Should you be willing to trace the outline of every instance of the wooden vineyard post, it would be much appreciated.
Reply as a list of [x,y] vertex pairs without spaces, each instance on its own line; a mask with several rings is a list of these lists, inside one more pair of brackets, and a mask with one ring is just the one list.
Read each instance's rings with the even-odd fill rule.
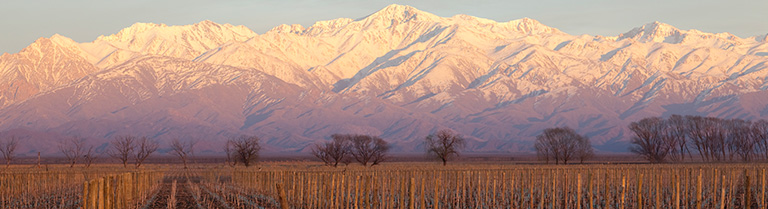
[[570,183],[568,177],[571,175],[567,175],[570,173],[566,171],[564,177],[565,175],[565,179],[563,181],[563,187],[566,189],[563,189],[563,196],[565,196],[565,198],[563,198],[563,207],[569,207],[571,204],[571,200],[570,202],[571,196],[571,191],[569,183]]
[[731,169],[730,175],[731,173],[731,175],[729,183],[730,184],[729,186],[728,199],[728,203],[729,207],[727,208],[735,208],[732,206],[736,203],[732,200],[734,199],[735,188],[734,190],[734,185],[736,177],[735,176],[735,172]]
[[281,208],[282,209],[289,209],[289,207],[287,201],[286,196],[282,183],[277,183],[276,186],[277,192],[278,190],[279,201]]
[[701,209],[702,203],[702,169],[699,169],[699,171],[697,181],[696,207],[697,209]]
[[680,209],[680,177],[678,172],[675,172],[674,178],[675,184],[675,209]]
[[355,182],[355,188],[354,203],[354,207],[355,209],[359,209],[360,201],[360,176],[358,175],[356,175]]
[[510,184],[510,208],[514,208],[514,205],[521,205],[519,204],[514,204],[516,203],[515,198],[516,198],[515,191],[516,183],[515,185],[516,175],[516,169],[515,172],[512,173],[511,178],[512,178]]
[[83,209],[91,209],[89,206],[89,185],[89,181],[84,181],[83,186],[83,190],[81,204]]
[[[425,194],[425,189],[426,179],[422,178],[421,180],[420,189],[420,194],[419,199],[420,209],[426,209],[426,203]],[[423,174],[423,176],[426,176],[426,174]]]
[[503,171],[500,183],[501,185],[501,190],[500,197],[501,195],[500,205],[504,206],[508,201],[506,201],[507,196],[506,193],[507,189],[506,178],[506,171]]
[[98,192],[97,193],[98,196],[97,201],[97,208],[100,209],[104,209],[104,179],[102,178],[100,178],[96,181],[98,182],[97,187]]
[[[539,208],[544,208],[544,204],[545,200],[544,201],[545,195],[545,190],[543,189],[545,184],[545,182],[544,178],[540,178],[539,183],[540,181],[539,190],[540,195],[539,204]],[[543,171],[541,175],[538,176],[544,176]]]
[[[482,207],[482,199],[481,186],[482,182],[480,170],[474,173],[476,173],[475,190],[476,197],[475,200],[475,208],[479,208]],[[531,184],[535,184],[533,182],[533,180]]]
[[581,173],[578,173],[577,176],[577,195],[575,201],[577,205],[577,209],[581,209],[581,192],[582,194],[581,187]]
[[724,209],[725,207],[725,194],[726,188],[725,179],[725,175],[722,175],[721,188],[722,188],[721,190],[720,205],[720,209]]
[[118,208],[118,206],[116,206],[116,202],[115,197],[116,199],[115,189],[117,177],[120,177],[116,175],[114,175],[109,177],[108,196],[109,197],[108,201],[109,205],[113,208]]
[[551,178],[552,180],[550,188],[550,195],[551,199],[552,207],[557,208],[557,198],[558,200],[556,187],[557,183],[557,178],[559,175],[559,170],[555,169],[553,178]]
[[[610,208],[613,204],[613,198],[615,198],[615,196],[613,192],[613,183],[615,183],[615,179],[611,172],[614,172],[606,167],[603,174],[604,177],[601,183],[601,181],[598,182],[603,184],[603,191],[602,195],[603,199],[602,204],[599,208]],[[601,201],[598,201],[597,205],[601,205]]]
[[690,179],[693,174],[691,169],[684,168],[683,173],[681,176],[684,180],[683,179],[683,184],[685,187],[681,195],[682,195],[683,204],[683,208],[691,208],[689,199],[691,198],[690,195],[690,188],[692,184],[691,180]]
[[745,188],[746,188],[744,200],[746,201],[745,208],[751,208],[751,187],[750,176],[747,170],[745,168],[744,172],[745,178]]
[[626,185],[626,177],[623,172],[622,175],[622,189],[620,199],[620,204],[619,208],[622,209],[624,209],[625,203]]
[[643,173],[639,173],[637,177],[638,178],[637,181],[637,206],[636,208],[642,209],[643,207],[643,201],[642,197],[643,187]]
[[331,200],[330,203],[330,208],[335,208],[336,206],[336,200],[335,195],[338,195],[334,192],[336,192],[336,181],[335,174],[331,174],[331,180],[330,195]]
[[436,176],[434,179],[434,185],[433,202],[433,209],[438,209],[439,205],[439,176],[440,176],[439,174],[437,178]]
[[371,188],[370,181],[370,176],[363,176],[363,185],[362,189],[363,189],[362,195],[363,201],[363,207],[361,208],[368,208],[370,207],[369,202],[370,194],[369,189]]
[[496,190],[497,184],[497,180],[495,174],[493,178],[492,194],[491,201],[491,205],[488,207],[495,207],[496,205],[496,196],[497,188]]
[[[346,205],[345,208],[350,208],[355,206],[353,202],[352,203],[353,188],[351,187],[357,186],[353,184],[354,178],[353,180],[352,175],[350,175],[349,178],[349,183],[347,184],[345,184],[346,189],[346,193],[345,198],[346,196],[345,205]],[[390,201],[390,205],[392,205],[391,203]]]
[[765,198],[766,182],[766,169],[762,169],[761,176],[761,184],[760,189],[761,187],[760,203],[761,201],[760,206],[761,208],[765,208],[768,207],[766,204]]
[[88,208],[92,209],[96,209],[97,208],[98,188],[98,181],[96,180],[91,180],[89,184],[89,191],[88,204],[89,204]]
[[588,187],[589,205],[589,209],[593,209],[593,189],[592,172],[588,173]]
[[415,178],[411,176],[410,180],[408,194],[409,192],[409,199],[408,203],[409,209],[415,209]]
[[658,173],[656,174],[655,175],[655,209],[660,209],[661,205],[660,198],[661,191],[660,190],[660,185],[661,177]]
[[532,189],[533,191],[533,175],[532,171],[528,171],[528,182],[531,182],[527,185],[529,185],[528,193],[529,199],[529,208],[533,208],[534,207],[533,194]]
[[109,209],[111,209],[109,202],[109,194],[110,196],[109,187],[109,176],[107,176],[102,178],[104,183],[103,184],[101,188],[102,188],[102,198],[103,203],[100,203],[103,205],[102,208]]

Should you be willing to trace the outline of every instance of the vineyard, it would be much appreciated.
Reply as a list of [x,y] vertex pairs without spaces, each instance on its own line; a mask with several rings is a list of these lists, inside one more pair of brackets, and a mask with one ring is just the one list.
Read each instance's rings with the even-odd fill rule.
[[141,171],[103,168],[59,168],[43,171],[33,168],[14,168],[0,172],[0,208],[577,208],[766,208],[766,171],[768,164],[676,164],[654,165],[559,165],[465,164],[442,166],[430,163],[389,163],[373,167],[351,166],[333,168],[311,163],[263,163],[253,167],[202,166],[186,169],[170,166],[154,165]]

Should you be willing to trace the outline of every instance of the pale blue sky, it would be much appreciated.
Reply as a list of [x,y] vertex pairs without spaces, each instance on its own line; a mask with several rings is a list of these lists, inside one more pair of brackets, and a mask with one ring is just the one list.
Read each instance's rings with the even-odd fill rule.
[[56,33],[69,37],[79,42],[90,42],[100,35],[110,35],[136,22],[151,22],[172,25],[192,24],[207,19],[215,22],[246,26],[258,33],[262,33],[279,24],[299,24],[307,26],[317,21],[345,17],[353,19],[363,17],[393,3],[413,6],[421,10],[445,17],[461,14],[466,14],[495,20],[500,22],[529,17],[573,35],[587,34],[613,36],[649,22],[658,21],[670,24],[681,29],[696,29],[708,32],[730,32],[741,37],[768,34],[768,0],[535,0],[520,1],[458,0],[373,1],[351,0],[260,0],[256,1],[240,0],[32,0],[0,0],[0,53],[15,53],[40,37],[49,37]]

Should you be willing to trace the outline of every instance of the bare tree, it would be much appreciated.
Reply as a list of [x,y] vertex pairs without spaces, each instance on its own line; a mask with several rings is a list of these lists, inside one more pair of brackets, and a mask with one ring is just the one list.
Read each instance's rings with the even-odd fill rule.
[[173,154],[177,156],[183,163],[185,169],[188,169],[187,164],[189,157],[189,156],[193,154],[194,147],[197,142],[198,141],[193,140],[185,142],[181,142],[178,138],[176,138],[172,140],[171,147]]
[[708,147],[706,142],[706,138],[703,133],[706,125],[702,116],[692,116],[688,115],[684,117],[686,120],[689,139],[693,146],[697,150],[695,150],[700,156],[702,160],[707,161],[709,156],[705,153],[708,153]]
[[323,144],[316,144],[311,150],[313,155],[322,161],[329,166],[337,167],[339,163],[348,163],[351,150],[351,140],[349,135],[335,134],[331,136],[332,140],[331,142],[327,142]]
[[15,158],[15,153],[18,146],[19,141],[17,137],[13,136],[12,136],[2,141],[4,142],[0,145],[0,152],[2,152],[2,154],[6,162],[6,168],[10,166],[10,164]]
[[594,155],[594,150],[588,137],[584,136],[581,136],[579,140],[578,150],[576,156],[582,164],[583,164],[585,160],[591,159]]
[[119,160],[124,166],[126,168],[128,162],[133,155],[136,147],[135,140],[136,142],[136,136],[131,136],[125,135],[127,136],[117,136],[111,143],[111,149],[107,152],[110,156]]
[[660,163],[664,162],[666,157],[670,152],[671,148],[668,143],[665,143],[663,138],[660,133],[662,133],[664,125],[665,125],[662,119],[658,117],[652,117],[643,119],[637,122],[633,122],[629,125],[629,129],[635,133],[630,142],[635,146],[630,147],[630,151],[644,157],[652,163]]
[[728,130],[728,141],[727,139],[729,155],[729,160],[733,160],[734,156],[738,156],[741,161],[747,162],[751,161],[755,153],[755,146],[759,143],[757,139],[752,131],[752,122],[739,119],[731,119],[733,120],[726,121],[726,125],[722,127]]
[[259,143],[260,139],[255,136],[251,136],[243,135],[238,137],[230,139],[227,146],[228,148],[231,144],[231,150],[233,154],[233,159],[244,164],[247,167],[254,163],[258,160],[259,154],[261,147]]
[[148,137],[141,137],[137,142],[135,160],[135,164],[136,168],[139,168],[146,159],[159,148],[159,143],[155,141],[150,140]]
[[237,165],[237,161],[235,158],[235,154],[233,146],[233,140],[227,140],[224,147],[224,151],[226,155],[226,164],[232,167],[236,166]]
[[537,157],[544,160],[546,164],[549,164],[550,160],[550,158],[554,159],[554,146],[551,146],[551,141],[542,141],[547,139],[545,139],[539,140],[538,137],[534,147],[535,147],[536,153],[537,153]]
[[582,152],[582,143],[590,143],[585,141],[586,137],[579,135],[572,129],[568,127],[547,128],[541,134],[537,136],[535,146],[538,156],[545,159],[548,164],[550,158],[555,160],[556,165],[562,160],[565,165],[568,161],[575,157],[579,157],[583,154],[585,159],[587,159],[590,151],[585,149]]
[[706,117],[692,116],[689,121],[689,134],[693,143],[695,144],[704,161],[726,161],[729,157],[729,131],[724,127],[728,125],[726,120],[712,117]]
[[387,152],[389,151],[390,147],[387,142],[380,138],[376,136],[362,135],[353,135],[348,137],[350,137],[352,145],[351,154],[355,160],[365,166],[369,164],[372,166],[376,165],[384,161],[387,157]]
[[89,148],[85,150],[84,151],[83,160],[85,168],[89,168],[98,157],[98,153],[96,153],[93,146],[89,146]]
[[443,165],[445,166],[448,160],[454,156],[459,156],[459,150],[466,146],[466,140],[458,134],[449,129],[444,129],[436,132],[436,133],[429,135],[425,138],[425,146],[427,154],[432,156],[442,161]]
[[666,131],[664,136],[665,138],[664,140],[667,144],[667,146],[672,147],[671,151],[669,155],[670,160],[674,161],[679,162],[685,161],[685,157],[686,153],[690,154],[687,143],[688,129],[688,123],[685,117],[678,115],[671,115],[666,121],[667,126]]
[[77,137],[73,137],[64,141],[64,144],[60,144],[59,147],[60,150],[64,155],[68,163],[70,163],[70,167],[74,167],[74,166],[82,155],[83,155],[85,143],[85,139]]
[[768,121],[764,120],[760,120],[752,124],[752,134],[755,139],[757,148],[757,154],[761,156],[763,160],[768,160]]

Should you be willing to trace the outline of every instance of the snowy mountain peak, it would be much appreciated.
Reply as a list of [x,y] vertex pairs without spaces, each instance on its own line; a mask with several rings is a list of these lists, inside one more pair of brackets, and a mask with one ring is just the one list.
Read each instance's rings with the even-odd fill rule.
[[[205,20],[191,25],[169,26],[163,24],[145,23],[137,23],[114,34],[109,36],[101,36],[87,47],[95,56],[99,66],[104,67],[120,63],[144,54],[159,55],[181,58],[190,59],[194,58],[211,49],[231,41],[244,41],[257,35],[257,34],[244,26],[235,26],[228,24],[219,24],[209,20]],[[118,49],[118,53],[112,52]]]
[[155,28],[162,27],[168,27],[164,24],[146,23],[135,23],[129,27],[122,29],[118,33],[107,36],[99,36],[96,40],[113,41],[128,41],[137,34],[145,32]]
[[691,30],[682,30],[670,25],[656,21],[633,29],[628,32],[619,35],[617,40],[632,39],[643,43],[651,42],[677,44],[699,45],[703,44],[710,45],[714,45],[719,48],[726,49],[735,45],[740,45],[745,43],[746,41],[730,33],[708,33],[693,29]]
[[194,24],[193,25],[196,29],[204,31],[216,31],[225,30],[229,31],[246,36],[252,36],[256,35],[255,33],[246,27],[242,25],[235,26],[230,24],[221,24],[214,22],[210,20],[205,20]]
[[410,6],[406,6],[402,5],[392,4],[368,16],[358,20],[370,23],[378,23],[383,25],[381,26],[389,26],[395,24],[402,23],[410,21],[435,21],[441,18],[433,14],[421,11],[415,8]]
[[[157,36],[175,36],[184,33],[207,34],[213,36],[228,36],[233,33],[237,35],[249,37],[256,35],[253,31],[244,26],[235,26],[228,24],[219,24],[209,20],[206,20],[190,25],[168,26],[164,24],[146,23],[136,23],[127,28],[122,29],[118,33],[107,36],[101,36],[96,39],[111,42],[124,42],[133,41],[138,36],[146,35]],[[212,33],[224,33],[222,34],[210,34]]]
[[517,31],[524,33],[531,34],[553,33],[557,33],[561,32],[558,29],[547,26],[543,24],[536,20],[527,17],[520,19],[514,20],[504,23],[509,27]]
[[297,24],[288,25],[286,24],[282,24],[274,28],[267,32],[268,33],[285,33],[300,34],[304,33],[305,28],[301,25]]
[[35,53],[40,53],[45,52],[46,49],[54,47],[60,47],[69,48],[76,47],[78,43],[67,37],[57,34],[55,34],[49,38],[41,37],[31,44],[20,51],[21,52],[26,52],[35,51]]
[[78,44],[78,43],[71,39],[67,37],[63,36],[59,34],[55,34],[49,38],[52,41],[62,46],[74,46]]
[[638,41],[645,42],[660,42],[677,43],[681,42],[684,35],[680,30],[668,24],[663,23],[656,21],[633,29],[628,32],[619,35],[618,40],[629,39],[634,39]]

